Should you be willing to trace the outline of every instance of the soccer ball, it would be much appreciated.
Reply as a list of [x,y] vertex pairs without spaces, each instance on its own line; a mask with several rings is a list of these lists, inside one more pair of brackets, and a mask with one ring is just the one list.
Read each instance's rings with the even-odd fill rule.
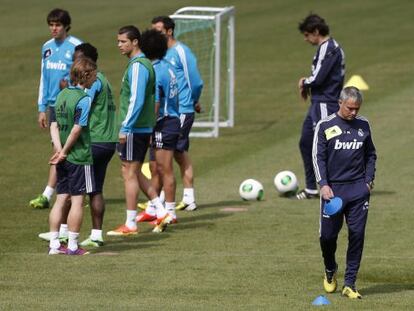
[[239,189],[239,193],[242,199],[245,200],[262,200],[264,195],[264,192],[262,184],[256,180],[252,179],[247,179],[241,183]]
[[298,185],[297,178],[293,172],[289,171],[281,171],[275,176],[274,180],[274,184],[278,192],[283,195],[292,195],[296,193],[298,189]]

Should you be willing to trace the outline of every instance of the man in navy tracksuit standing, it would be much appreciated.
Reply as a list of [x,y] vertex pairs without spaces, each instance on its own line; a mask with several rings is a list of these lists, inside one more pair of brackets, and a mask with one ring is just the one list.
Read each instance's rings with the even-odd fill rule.
[[[335,292],[337,286],[336,275],[338,267],[335,258],[338,234],[341,229],[345,217],[348,228],[348,245],[344,286],[342,291],[343,295],[353,299],[362,297],[355,287],[355,283],[361,260],[364,242],[365,227],[367,221],[370,193],[372,188],[375,175],[376,151],[372,140],[370,127],[366,118],[357,115],[362,102],[362,95],[356,87],[346,87],[341,92],[339,102],[339,111],[318,122],[315,131],[313,143],[313,162],[316,179],[320,186],[321,200],[320,231],[320,243],[325,266],[324,290],[329,293]],[[342,211],[332,216],[326,215],[323,211],[324,203],[335,196],[339,197],[343,200]]]
[[314,14],[309,14],[299,25],[299,30],[304,36],[304,40],[318,48],[313,60],[311,75],[300,79],[298,85],[300,93],[303,99],[306,100],[310,92],[311,98],[311,103],[306,117],[303,123],[302,131],[299,145],[304,165],[306,180],[306,187],[297,194],[296,198],[301,200],[315,198],[319,198],[312,162],[312,144],[315,127],[318,121],[337,111],[339,95],[343,87],[345,71],[345,58],[343,50],[337,42],[329,36],[329,28],[324,19],[319,16]]

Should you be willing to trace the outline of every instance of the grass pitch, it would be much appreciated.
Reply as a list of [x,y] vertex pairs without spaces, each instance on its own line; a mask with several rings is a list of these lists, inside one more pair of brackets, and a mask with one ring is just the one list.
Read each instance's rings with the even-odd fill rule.
[[[46,255],[47,245],[36,237],[38,233],[47,230],[48,210],[30,210],[27,202],[44,188],[50,147],[47,133],[38,129],[36,105],[41,44],[49,38],[45,18],[48,11],[56,6],[70,10],[73,21],[71,33],[97,46],[100,54],[99,66],[107,75],[118,95],[121,76],[127,60],[119,55],[116,46],[116,32],[121,25],[134,24],[144,29],[154,15],[168,14],[189,3],[177,0],[165,2],[143,1],[101,2],[5,0],[1,4],[0,77],[0,142],[2,147],[0,154],[0,310],[162,310],[310,310],[314,298],[322,294],[322,263],[318,241],[318,201],[298,202],[279,198],[273,188],[272,179],[279,170],[291,169],[304,181],[297,143],[307,105],[301,102],[296,92],[297,79],[310,73],[310,63],[315,50],[303,42],[296,25],[311,10],[325,17],[333,35],[342,45],[346,54],[347,78],[354,74],[360,75],[370,84],[360,113],[370,120],[378,153],[376,188],[372,197],[364,254],[357,285],[364,297],[363,301],[351,301],[340,297],[339,293],[327,296],[331,303],[327,308],[338,310],[411,310],[414,303],[414,263],[411,192],[414,186],[412,100],[414,96],[414,47],[410,39],[414,30],[412,15],[414,4],[410,1],[271,1],[234,1],[236,12],[236,128],[222,130],[219,139],[193,139],[191,148],[196,174],[196,194],[200,209],[193,213],[179,212],[179,224],[160,235],[152,234],[145,224],[136,238],[106,238],[106,246],[81,259]],[[106,186],[107,208],[104,230],[109,230],[124,220],[123,190],[118,158],[114,157],[109,169]],[[261,202],[242,202],[238,195],[238,186],[245,178],[257,178],[265,186],[265,200]],[[340,286],[343,277],[347,235],[344,229],[339,240],[338,256]],[[228,6],[222,1],[194,1],[190,5]],[[82,239],[90,230],[89,211],[85,211]],[[229,207],[248,209],[240,212],[222,211]]]

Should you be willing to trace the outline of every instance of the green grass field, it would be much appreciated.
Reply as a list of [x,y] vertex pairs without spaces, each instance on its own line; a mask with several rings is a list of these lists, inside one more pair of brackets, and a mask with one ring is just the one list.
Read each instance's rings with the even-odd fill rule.
[[[304,180],[298,146],[299,132],[308,105],[300,101],[296,89],[298,78],[308,74],[315,49],[305,43],[297,30],[297,24],[311,10],[325,17],[335,38],[340,42],[346,52],[347,78],[354,74],[362,75],[369,85],[361,111],[370,121],[378,154],[376,187],[371,202],[364,254],[357,285],[365,299],[351,302],[338,294],[327,295],[332,304],[322,308],[334,310],[412,310],[414,305],[414,242],[412,199],[414,164],[413,148],[414,48],[412,40],[414,2],[407,0],[332,1],[278,0],[246,1],[117,1],[57,1],[3,0],[0,9],[0,95],[1,99],[0,112],[0,310],[312,310],[312,300],[323,293],[322,280],[323,267],[318,240],[318,201],[297,202],[278,197],[273,185],[273,177],[279,170],[290,169],[296,173],[302,185]],[[43,190],[46,180],[50,147],[48,134],[37,127],[37,94],[40,65],[40,47],[49,37],[45,17],[53,7],[63,7],[70,11],[73,21],[71,33],[97,46],[100,53],[99,66],[107,75],[118,95],[121,76],[127,60],[119,55],[116,45],[116,32],[120,26],[133,23],[144,30],[153,16],[172,13],[177,9],[188,4],[216,6],[235,5],[236,12],[236,127],[222,130],[218,139],[193,139],[191,148],[196,174],[196,192],[199,210],[193,213],[181,212],[179,223],[160,235],[151,234],[151,226],[144,225],[136,238],[106,238],[106,246],[85,257],[47,256],[47,244],[36,237],[38,233],[48,230],[48,210],[31,210],[27,205],[29,200]],[[109,168],[106,185],[107,209],[103,230],[108,231],[124,220],[123,186],[120,171],[120,162],[115,156]],[[245,178],[257,178],[265,186],[265,200],[261,202],[243,202],[238,196],[238,186]],[[342,287],[347,235],[343,229],[338,247],[339,279]],[[90,220],[87,209],[81,238],[89,234]],[[244,207],[244,212],[224,212],[225,207]],[[182,192],[180,185],[177,190],[179,200]]]

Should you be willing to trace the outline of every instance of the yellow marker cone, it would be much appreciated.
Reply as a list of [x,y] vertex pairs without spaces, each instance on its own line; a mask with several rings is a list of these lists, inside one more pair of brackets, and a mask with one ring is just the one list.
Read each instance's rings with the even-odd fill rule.
[[344,87],[347,87],[352,86],[356,87],[360,90],[369,90],[369,86],[368,85],[361,76],[357,75],[353,75],[348,81],[345,85]]
[[144,162],[142,166],[141,171],[144,175],[145,176],[149,179],[151,179],[151,173],[150,169],[149,164],[148,162]]

